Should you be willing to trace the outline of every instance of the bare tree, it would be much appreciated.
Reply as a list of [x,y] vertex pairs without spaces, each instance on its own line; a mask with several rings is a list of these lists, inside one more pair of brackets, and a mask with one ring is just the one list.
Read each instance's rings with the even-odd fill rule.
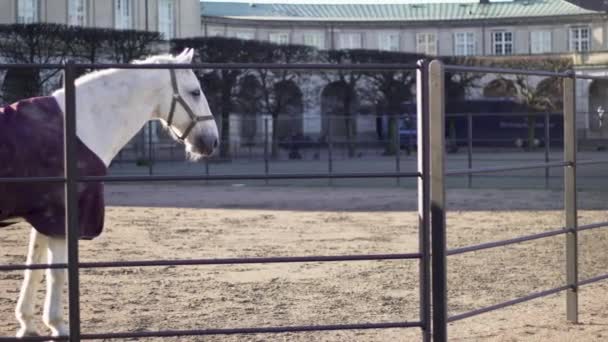
[[[255,69],[250,72],[255,76],[260,87],[260,102],[262,111],[271,115],[273,123],[271,157],[278,158],[279,143],[282,138],[294,139],[297,131],[295,117],[288,115],[295,111],[302,112],[302,95],[297,84],[302,72],[295,70],[279,70]],[[308,62],[313,59],[315,54],[315,49],[307,46],[297,45],[279,45],[259,42],[250,51],[258,52],[251,55],[251,61],[263,63],[271,61],[275,63],[287,64]],[[281,120],[288,124],[280,125]]]
[[[69,31],[65,25],[49,24],[13,24],[9,25],[0,25],[0,56],[10,63],[26,63],[35,64],[62,63],[68,53]],[[12,69],[7,71],[2,88],[3,100],[7,102],[11,102],[24,98],[41,95],[47,82],[55,76],[60,70],[18,69]]]

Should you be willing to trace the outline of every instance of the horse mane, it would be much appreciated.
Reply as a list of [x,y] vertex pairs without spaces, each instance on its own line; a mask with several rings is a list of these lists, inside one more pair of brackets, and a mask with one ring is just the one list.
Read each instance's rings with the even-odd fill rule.
[[[175,57],[170,54],[162,54],[160,55],[154,55],[145,57],[141,59],[137,59],[130,62],[130,64],[166,64],[175,62]],[[87,82],[97,78],[105,76],[110,75],[120,70],[121,69],[105,69],[101,70],[95,70],[85,74],[77,78],[77,81],[80,83]]]

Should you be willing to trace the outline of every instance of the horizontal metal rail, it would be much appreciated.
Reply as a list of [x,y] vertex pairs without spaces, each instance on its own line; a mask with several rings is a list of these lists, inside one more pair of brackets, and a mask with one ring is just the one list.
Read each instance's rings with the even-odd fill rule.
[[539,298],[562,292],[572,287],[568,285],[562,286],[547,290],[530,294],[519,298],[507,301],[501,303],[459,314],[452,316],[448,318],[448,322],[453,322],[464,319],[469,318],[474,316],[492,311],[510,306],[528,301]]
[[30,336],[26,337],[19,338],[13,337],[0,337],[0,342],[36,342],[57,341],[69,341],[69,337],[65,336],[56,337],[44,336]]
[[577,166],[593,165],[602,164],[608,164],[608,159],[600,159],[596,160],[578,160],[576,163]]
[[[176,330],[149,331],[133,332],[105,333],[99,333],[81,334],[81,340],[120,339],[140,338],[163,337],[178,337],[193,336],[216,335],[258,334],[301,332],[330,331],[349,330],[389,329],[402,328],[411,328],[422,327],[422,322],[389,322],[385,323],[370,323],[350,324],[328,325],[313,325],[293,326],[275,327],[210,329]],[[21,339],[17,341],[44,341],[51,340],[60,341],[67,340],[70,338],[62,336],[57,338],[43,337],[28,337]],[[18,340],[13,337],[0,337],[0,342],[9,341],[14,342]]]
[[559,77],[573,77],[574,75],[573,71],[563,72],[543,71],[505,68],[485,67],[472,66],[450,65],[445,65],[444,67],[446,72],[462,72],[485,73],[497,73],[504,74],[523,75],[536,76]]
[[[420,177],[420,173],[416,172],[374,172],[370,173],[335,173],[331,174],[327,173],[309,174],[246,174],[224,175],[165,175],[151,176],[147,175],[137,176],[83,176],[79,177],[78,181],[85,182],[144,182],[180,181],[241,180],[263,180],[316,179],[330,179],[341,178],[345,179],[370,178],[393,178],[397,177],[410,178]],[[5,183],[40,183],[63,182],[67,180],[63,177],[0,177],[0,184]]]
[[0,183],[26,183],[30,184],[41,183],[62,183],[66,182],[66,177],[0,177]]
[[[572,287],[569,285],[562,286],[547,290],[530,294],[522,297],[486,307],[455,315],[448,318],[449,323],[474,316],[510,306],[554,294],[564,291]],[[604,274],[587,279],[576,283],[577,286],[582,286],[608,279],[608,274]]]
[[370,173],[322,173],[294,174],[285,173],[283,174],[246,174],[224,175],[195,175],[173,176],[169,175],[165,176],[94,176],[84,176],[79,178],[79,181],[88,182],[95,182],[99,181],[108,182],[140,182],[147,181],[151,182],[174,181],[202,181],[207,180],[211,181],[230,180],[282,180],[305,179],[349,179],[366,178],[383,178],[408,177],[412,178],[421,177],[420,173],[416,172],[372,172]]
[[583,225],[579,225],[577,229],[579,232],[582,231],[591,230],[593,229],[604,228],[608,227],[608,222],[600,222],[591,224]]
[[[465,117],[469,115],[474,117],[479,116],[483,117],[492,116],[559,116],[563,115],[562,113],[550,112],[509,112],[505,113],[487,112],[464,112],[462,113],[446,113],[445,116],[448,117]],[[507,138],[502,140],[508,140]]]
[[608,279],[608,274],[603,274],[605,275],[594,276],[596,277],[589,278],[585,280],[577,282],[577,286],[581,286],[590,284],[604,280]]
[[545,238],[555,236],[567,233],[571,231],[571,229],[566,228],[563,228],[555,230],[529,235],[515,238],[492,242],[485,243],[469,246],[452,249],[448,250],[447,253],[448,256],[455,255],[497,247],[507,246],[508,245],[513,244]]
[[[105,268],[140,267],[167,266],[185,266],[208,265],[260,264],[290,263],[327,262],[352,261],[368,261],[421,259],[421,253],[402,253],[400,254],[376,254],[325,256],[308,256],[286,257],[227,258],[205,259],[192,259],[158,260],[126,261],[104,262],[82,262],[78,264],[81,269]],[[29,269],[51,269],[66,268],[68,264],[62,263],[57,264],[6,265],[0,265],[0,271],[15,271]]]
[[390,329],[397,328],[407,328],[422,327],[421,322],[388,322],[386,323],[372,323],[350,324],[328,325],[310,325],[296,326],[274,327],[246,328],[220,329],[182,330],[170,330],[154,332],[132,332],[114,333],[82,334],[81,338],[84,340],[110,339],[122,339],[144,337],[169,337],[192,336],[215,335],[257,334],[278,333],[301,332],[327,331],[348,330]]
[[500,167],[493,167],[477,168],[469,169],[451,170],[447,170],[445,174],[449,176],[453,176],[473,174],[486,173],[492,173],[510,171],[514,171],[534,169],[543,169],[549,167],[561,167],[570,165],[566,162],[560,161],[559,162],[539,163],[524,164],[520,165]]
[[[416,70],[418,66],[415,64],[392,64],[372,63],[350,64],[307,63],[295,64],[250,63],[207,63],[173,64],[169,63],[163,64],[140,64],[118,63],[75,63],[73,67],[84,69],[152,69],[158,70],[167,69],[212,69],[216,70],[257,69],[282,70],[324,70],[328,71],[335,70],[381,71],[388,70]],[[60,64],[14,64],[0,63],[0,69],[64,69],[66,65]]]

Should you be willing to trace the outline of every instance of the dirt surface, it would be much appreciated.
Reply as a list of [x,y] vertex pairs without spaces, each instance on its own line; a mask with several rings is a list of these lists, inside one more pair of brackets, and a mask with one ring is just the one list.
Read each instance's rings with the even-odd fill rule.
[[[187,186],[173,185],[109,185],[106,232],[93,242],[81,242],[82,261],[323,255],[416,252],[418,247],[416,200],[415,191],[402,189],[290,188],[229,186],[218,187],[191,184]],[[87,333],[171,329],[213,328],[378,322],[417,321],[419,311],[418,265],[416,261],[381,261],[375,262],[305,263],[293,264],[166,267],[86,270],[81,272],[82,330]],[[452,315],[564,284],[564,236],[560,236],[511,246],[449,257],[449,308]],[[608,282],[600,282],[580,289],[580,325],[568,324],[565,319],[565,294],[561,293],[453,323],[449,329],[450,341],[608,341]],[[561,192],[548,191],[449,190],[448,241],[450,248],[560,228],[563,223]],[[405,329],[207,337],[167,339],[174,341],[414,341],[420,338],[419,328]],[[580,233],[580,275],[582,279],[608,272],[608,230]],[[13,313],[22,276],[21,272],[6,272],[0,277],[0,335],[12,336],[17,328]],[[22,224],[2,229],[0,263],[24,263],[29,227]],[[579,194],[579,224],[608,220],[607,204],[608,194],[586,192]]]

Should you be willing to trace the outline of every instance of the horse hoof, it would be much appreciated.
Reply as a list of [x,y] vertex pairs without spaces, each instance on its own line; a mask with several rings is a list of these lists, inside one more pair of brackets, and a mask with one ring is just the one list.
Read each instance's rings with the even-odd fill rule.
[[17,338],[30,337],[37,337],[42,336],[35,331],[26,330],[24,329],[20,329],[17,333],[16,336]]

